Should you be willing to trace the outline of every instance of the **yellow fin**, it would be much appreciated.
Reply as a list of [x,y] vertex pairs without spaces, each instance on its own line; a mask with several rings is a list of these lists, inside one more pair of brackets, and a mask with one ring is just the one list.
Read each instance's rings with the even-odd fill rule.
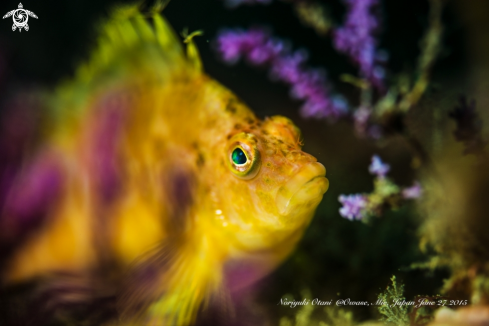
[[187,56],[190,62],[195,68],[196,70],[201,71],[202,71],[202,63],[201,61],[199,52],[197,47],[193,41],[194,37],[203,35],[203,31],[202,30],[198,30],[193,32],[189,35],[187,35],[187,31],[185,29],[181,36],[185,37],[184,41],[187,45]]
[[[103,74],[104,70],[110,70],[119,68],[124,69],[124,65],[131,65],[130,60],[137,58],[149,61],[147,65],[154,64],[150,60],[155,60],[171,62],[173,67],[176,59],[184,59],[182,47],[175,33],[163,17],[156,13],[150,17],[153,21],[154,27],[147,21],[145,16],[140,12],[137,6],[123,6],[115,9],[108,21],[99,27],[99,32],[98,45],[92,54],[88,63],[81,68],[84,75],[76,77],[89,79]],[[152,53],[156,51],[157,57]],[[142,62],[138,60],[138,65]]]
[[[189,325],[195,322],[199,308],[206,306],[213,295],[219,292],[222,288],[221,258],[210,252],[208,238],[196,238],[171,238],[153,250],[149,252],[134,265],[133,271],[126,281],[126,288],[123,292],[119,304],[119,309],[122,313],[122,320],[127,321],[140,318],[149,319],[151,324],[162,325]],[[149,279],[147,275],[153,275]]]
[[160,1],[161,5],[146,15],[141,14],[138,5],[126,6],[121,6],[114,9],[108,20],[99,26],[96,46],[86,63],[79,66],[73,80],[61,83],[52,99],[53,114],[57,125],[66,124],[66,118],[72,118],[84,113],[92,98],[116,85],[121,85],[133,83],[137,81],[164,83],[172,74],[186,74],[190,76],[201,71],[201,65],[196,48],[189,52],[191,57],[186,57],[180,40],[166,20],[157,12],[158,8],[164,6],[165,1]]

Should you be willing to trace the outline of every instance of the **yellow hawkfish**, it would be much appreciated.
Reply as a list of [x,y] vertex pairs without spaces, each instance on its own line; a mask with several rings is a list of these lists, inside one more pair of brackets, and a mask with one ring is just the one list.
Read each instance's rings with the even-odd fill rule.
[[27,188],[45,182],[51,193],[42,198],[46,205],[38,230],[17,246],[2,275],[4,283],[9,284],[35,279],[55,281],[65,275],[85,275],[88,280],[98,274],[99,280],[90,297],[95,298],[103,289],[116,297],[120,317],[128,322],[164,325],[187,325],[195,322],[199,310],[220,293],[240,289],[268,273],[287,257],[301,237],[328,186],[324,167],[312,156],[301,151],[300,132],[290,120],[279,115],[261,120],[231,92],[203,72],[197,49],[191,39],[187,39],[186,52],[162,15],[154,14],[148,19],[135,7],[125,7],[116,11],[102,29],[97,48],[86,65],[80,67],[74,79],[62,84],[49,102],[53,115],[46,129],[47,138],[35,158],[18,177],[2,213],[3,237],[13,230],[19,205],[25,210],[27,204],[18,204]]

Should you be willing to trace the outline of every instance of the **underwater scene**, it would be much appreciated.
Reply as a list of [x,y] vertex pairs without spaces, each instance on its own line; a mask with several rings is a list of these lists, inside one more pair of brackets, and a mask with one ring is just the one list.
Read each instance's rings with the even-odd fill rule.
[[489,66],[489,1],[437,0],[155,0],[5,1],[0,2],[0,197],[0,325],[33,326],[357,326],[361,325],[436,326],[489,326]]

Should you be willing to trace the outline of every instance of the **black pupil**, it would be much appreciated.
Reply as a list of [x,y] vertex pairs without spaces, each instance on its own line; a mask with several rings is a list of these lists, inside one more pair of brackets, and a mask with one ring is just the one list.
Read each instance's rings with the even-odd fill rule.
[[243,164],[247,162],[247,158],[245,154],[242,149],[239,148],[235,148],[232,154],[232,159],[234,163],[239,165]]

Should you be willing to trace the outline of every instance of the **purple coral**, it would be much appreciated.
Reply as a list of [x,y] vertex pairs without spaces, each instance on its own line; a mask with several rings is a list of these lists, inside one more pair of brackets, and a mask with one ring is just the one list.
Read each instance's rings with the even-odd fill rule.
[[247,31],[240,29],[233,29],[223,30],[219,35],[217,39],[217,49],[225,62],[232,64],[236,63],[243,55],[250,63],[256,65],[264,64],[273,60],[286,50],[284,48],[284,43],[279,40],[271,39],[266,31],[256,28],[254,28]]
[[340,215],[350,220],[355,220],[353,219],[362,220],[365,216],[365,208],[367,207],[368,201],[367,196],[360,194],[356,194],[352,195],[340,195],[338,199],[343,206],[339,211]]
[[364,106],[360,106],[354,113],[353,116],[353,120],[356,133],[360,137],[369,137],[373,139],[380,139],[382,136],[382,130],[380,126],[371,122],[370,119],[372,115],[372,110]]
[[222,31],[217,37],[217,49],[226,63],[234,64],[243,56],[251,65],[267,65],[271,68],[270,73],[272,78],[291,85],[291,96],[304,101],[301,112],[304,117],[328,118],[337,118],[345,114],[347,110],[347,104],[341,97],[330,95],[325,75],[319,70],[305,67],[307,56],[305,52],[300,50],[292,52],[283,40],[273,38],[264,30],[255,28],[246,31],[239,29]]
[[422,188],[419,182],[415,181],[413,185],[413,186],[406,188],[402,190],[402,197],[405,199],[416,199],[421,197],[422,193]]
[[379,26],[379,20],[377,16],[372,13],[372,9],[378,4],[378,0],[345,0],[348,10],[346,20],[343,26],[335,30],[333,34],[334,45],[337,50],[346,54],[359,66],[361,74],[366,79],[375,87],[380,90],[383,90],[383,80],[385,73],[384,68],[378,64],[386,59],[386,55],[376,49],[377,43],[374,34]]
[[367,216],[382,214],[383,206],[387,205],[395,207],[403,200],[420,198],[422,194],[422,189],[419,182],[414,182],[413,186],[405,188],[401,190],[393,181],[385,177],[390,170],[390,166],[382,161],[379,156],[375,155],[372,158],[372,162],[369,168],[369,173],[376,175],[377,179],[374,183],[374,191],[369,194],[340,195],[339,200],[344,206],[339,210],[340,215],[350,220],[364,220]]
[[372,162],[370,166],[369,167],[369,171],[370,173],[375,175],[380,178],[384,178],[387,173],[388,173],[390,169],[390,165],[387,164],[383,162],[382,161],[378,155],[374,155],[372,158]]
[[363,136],[367,135],[367,131],[369,124],[369,120],[371,116],[372,112],[369,108],[363,106],[359,108],[358,108],[353,115],[353,118],[355,130],[359,136]]

